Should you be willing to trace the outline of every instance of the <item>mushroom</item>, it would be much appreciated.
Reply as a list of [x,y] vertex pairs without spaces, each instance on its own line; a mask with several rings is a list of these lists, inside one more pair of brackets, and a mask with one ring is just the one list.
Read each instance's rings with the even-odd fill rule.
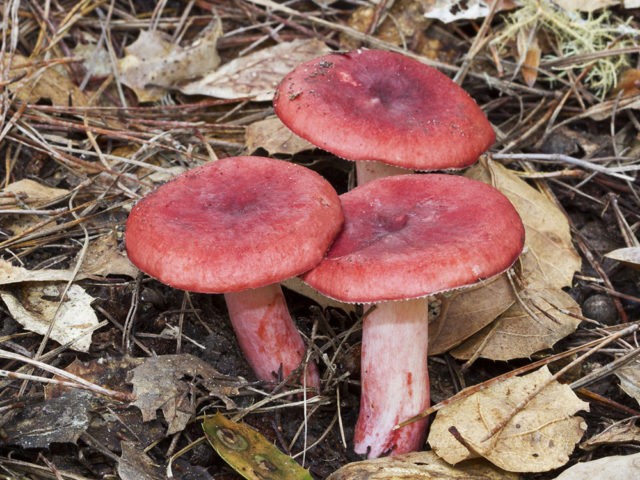
[[[132,210],[126,224],[126,250],[131,261],[144,272],[170,286],[189,291],[205,293],[224,293],[231,322],[243,353],[259,379],[274,382],[281,373],[286,379],[304,360],[305,344],[288,311],[279,281],[301,274],[319,263],[342,225],[343,219],[339,198],[332,186],[316,172],[295,164],[268,158],[246,156],[229,158],[206,164],[178,176],[138,202]],[[314,387],[319,387],[319,376],[315,364],[308,364],[306,371],[306,384]]]
[[361,49],[346,53],[331,53],[302,64],[285,76],[277,88],[274,100],[275,112],[285,125],[298,135],[319,147],[345,159],[356,161],[357,181],[362,184],[374,178],[400,172],[408,173],[406,169],[420,170],[459,169],[470,165],[495,142],[495,134],[487,118],[472,98],[460,87],[446,76],[435,69],[401,54],[379,50]]
[[409,174],[376,179],[340,196],[346,223],[322,262],[302,277],[305,282],[325,295],[340,301],[376,305],[363,319],[361,371],[361,403],[354,441],[355,451],[373,458],[386,453],[397,454],[416,450],[423,444],[427,425],[425,420],[394,430],[394,426],[428,408],[430,404],[427,362],[428,328],[428,296],[471,286],[507,270],[521,253],[524,241],[524,229],[520,218],[509,200],[492,186],[465,177],[443,174]]

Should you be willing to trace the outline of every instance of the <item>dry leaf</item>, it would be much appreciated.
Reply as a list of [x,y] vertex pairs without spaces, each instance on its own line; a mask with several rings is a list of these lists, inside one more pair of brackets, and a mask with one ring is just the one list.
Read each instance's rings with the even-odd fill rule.
[[247,128],[245,134],[245,142],[248,153],[253,153],[260,148],[266,150],[270,156],[277,154],[282,154],[293,155],[300,152],[308,150],[312,150],[316,148],[313,144],[296,135],[282,123],[277,116],[273,116],[266,119],[250,124]]
[[477,288],[459,293],[453,297],[445,315],[440,316],[429,324],[429,355],[438,355],[447,351],[456,346],[489,324],[510,307],[516,300],[515,294],[506,274],[499,276]]
[[536,82],[541,55],[541,50],[539,46],[537,37],[535,33],[532,36],[530,30],[522,29],[518,32],[517,39],[517,49],[521,62],[521,73],[525,82],[529,87],[533,87]]
[[589,451],[603,445],[622,444],[626,444],[633,443],[640,444],[640,427],[636,425],[634,420],[629,421],[619,422],[606,428],[605,430],[598,434],[581,443],[580,448]]
[[633,398],[640,404],[640,360],[634,360],[634,361],[616,370],[615,375],[619,378],[621,387],[623,391]]
[[91,302],[95,299],[89,295],[79,285],[71,285],[65,297],[60,304],[60,297],[64,291],[64,284],[25,283],[16,295],[7,291],[0,291],[0,296],[5,303],[12,317],[26,329],[42,335],[47,332],[55,315],[55,322],[50,334],[50,338],[62,344],[73,342],[69,348],[87,353],[91,344],[91,333],[97,326],[99,322],[95,313],[91,307]]
[[503,166],[490,160],[482,160],[467,172],[467,176],[492,184],[508,197],[522,218],[525,228],[525,252],[521,255],[522,277],[525,285],[540,288],[562,288],[571,285],[574,273],[580,269],[582,261],[572,245],[569,223],[563,213],[547,198]]
[[[551,380],[551,373],[544,367],[525,376],[511,378],[474,394],[439,411],[431,427],[428,442],[437,454],[451,464],[482,456],[504,470],[516,472],[541,472],[560,467],[568,461],[569,455],[586,430],[586,424],[582,418],[573,416],[579,410],[589,410],[589,404],[579,400],[569,386]],[[538,392],[521,410],[513,415],[514,408],[520,404]],[[490,439],[486,440],[492,429],[501,427]],[[452,433],[452,428],[458,431],[460,442]]]
[[235,404],[228,396],[238,394],[238,388],[243,382],[236,378],[222,375],[209,364],[198,358],[188,354],[180,355],[166,355],[149,358],[141,365],[132,370],[131,378],[129,382],[133,384],[133,392],[137,400],[132,403],[140,409],[145,422],[156,418],[156,410],[161,409],[168,426],[167,436],[183,430],[190,418],[195,414],[194,391],[194,385],[198,385],[205,389],[211,395],[221,399],[228,408],[234,408]]
[[581,321],[577,317],[566,314],[580,315],[580,308],[573,298],[562,290],[552,289],[526,289],[518,293],[520,298],[535,315],[533,319],[519,302],[515,303],[494,322],[450,352],[456,359],[468,359],[479,353],[479,357],[504,361],[516,358],[526,358],[537,352],[551,347],[558,341],[575,331]]
[[604,256],[623,263],[631,267],[636,268],[640,268],[640,247],[628,247],[626,248],[620,248],[605,254]]
[[32,207],[37,207],[42,205],[56,202],[70,193],[68,190],[50,187],[29,179],[23,179],[10,184],[0,192],[0,207],[5,208],[15,208],[22,204]]
[[591,12],[619,4],[619,0],[554,0],[555,3],[561,8],[567,11],[574,12]]
[[162,480],[167,478],[163,468],[155,463],[144,451],[144,448],[133,442],[125,441],[121,441],[121,447],[122,453],[118,463],[118,477],[122,480]]
[[8,55],[0,56],[0,66],[4,67],[11,61],[10,77],[17,78],[24,77],[17,81],[9,83],[7,88],[12,92],[22,101],[28,103],[34,103],[42,99],[49,99],[54,106],[88,106],[88,97],[70,79],[64,67],[51,65],[37,66],[38,59],[30,59],[14,53],[10,59]]
[[482,460],[473,460],[458,466],[453,467],[442,460],[433,451],[425,451],[350,463],[344,466],[329,476],[326,480],[439,480],[448,479],[453,480],[457,479],[466,480],[518,480],[518,475],[503,471]]
[[134,278],[138,275],[139,271],[129,260],[124,251],[120,249],[114,233],[109,233],[91,241],[80,268],[80,274],[83,276],[97,276],[120,275],[128,276]]
[[[496,0],[435,0],[435,5],[427,10],[427,12],[423,15],[427,18],[436,19],[446,23],[450,23],[459,20],[484,18],[489,13],[492,3]],[[514,8],[518,0],[498,0],[500,3],[495,11],[500,11]]]
[[113,66],[110,55],[104,43],[98,43],[96,40],[88,31],[81,30],[76,34],[81,38],[78,38],[78,42],[72,50],[72,56],[82,60],[82,64],[90,76],[94,78],[103,78],[108,76],[113,73]]
[[329,52],[328,46],[318,40],[312,39],[301,39],[290,42],[286,42],[254,52],[226,63],[214,72],[210,73],[202,79],[179,87],[180,91],[186,94],[196,94],[229,99],[251,97],[257,101],[271,101],[276,87],[283,77],[299,64]]
[[640,94],[640,70],[631,68],[622,72],[615,88],[612,93],[612,97],[616,98],[621,90],[623,92],[622,96],[627,97]]
[[90,422],[91,402],[94,397],[92,393],[79,389],[67,389],[64,393],[56,398],[33,402],[26,402],[21,408],[16,410],[15,415],[9,416],[3,426],[3,445],[18,445],[26,449],[49,448],[58,443],[76,443],[81,434],[85,432],[89,426]]
[[4,285],[28,282],[58,282],[56,281],[66,282],[70,281],[74,278],[72,270],[53,269],[42,269],[33,271],[22,267],[15,266],[6,260],[0,259],[0,285]]
[[555,480],[637,480],[640,476],[640,453],[624,456],[610,456],[587,462],[578,463],[569,468],[559,475]]
[[214,70],[219,64],[220,60],[216,50],[217,41],[222,33],[221,21],[217,20],[204,31],[202,36],[186,47],[171,43],[157,31],[142,31],[136,41],[125,49],[126,56],[120,60],[118,65],[121,81],[134,90],[140,102],[155,101],[161,99],[165,94],[167,88],[173,88],[181,83],[201,77]]

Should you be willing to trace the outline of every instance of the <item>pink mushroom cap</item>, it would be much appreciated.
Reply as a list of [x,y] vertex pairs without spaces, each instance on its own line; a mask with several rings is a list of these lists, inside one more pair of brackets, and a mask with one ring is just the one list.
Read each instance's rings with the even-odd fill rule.
[[400,54],[387,51],[361,49],[346,53],[331,53],[300,65],[286,76],[279,85],[274,100],[275,113],[293,132],[321,148],[351,161],[372,160],[404,168],[418,170],[459,169],[473,164],[495,141],[495,134],[487,118],[473,99],[460,87],[445,75],[433,68]]
[[343,218],[337,193],[323,177],[305,167],[275,159],[248,156],[227,158],[201,166],[185,173],[165,184],[136,204],[126,223],[126,248],[130,260],[147,274],[172,287],[202,293],[217,293],[236,292],[269,285],[300,274],[315,266],[322,258],[341,226]]
[[483,279],[497,275],[510,267],[521,253],[524,242],[524,227],[516,210],[505,196],[490,185],[464,177],[444,174],[413,174],[383,178],[358,187],[340,196],[346,221],[344,227],[321,263],[303,276],[304,281],[324,294],[341,301],[363,303],[416,298],[472,285]]

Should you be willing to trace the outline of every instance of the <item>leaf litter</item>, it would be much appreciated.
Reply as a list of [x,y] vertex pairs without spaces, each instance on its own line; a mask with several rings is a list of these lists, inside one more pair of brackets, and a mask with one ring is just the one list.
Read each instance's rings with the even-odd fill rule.
[[[409,0],[366,5],[302,2],[290,7],[266,0],[185,4],[180,12],[160,3],[153,11],[141,4],[116,1],[107,16],[97,1],[46,12],[12,0],[0,14],[8,37],[1,53],[5,93],[0,134],[4,176],[0,198],[0,284],[21,308],[33,306],[26,292],[32,291],[57,310],[78,287],[88,296],[76,320],[98,317],[101,329],[86,328],[84,351],[69,349],[77,337],[45,337],[53,332],[35,333],[36,311],[23,326],[16,322],[17,312],[1,304],[3,348],[20,353],[3,353],[1,465],[15,475],[50,475],[51,465],[62,478],[102,478],[105,472],[125,478],[162,478],[170,456],[202,435],[195,417],[213,411],[240,415],[270,441],[306,465],[314,478],[324,478],[358,458],[348,447],[358,404],[359,308],[305,297],[294,284],[287,297],[324,375],[321,395],[302,401],[294,394],[263,391],[240,356],[218,300],[174,291],[138,274],[123,254],[122,226],[132,202],[172,176],[210,160],[260,149],[319,170],[342,192],[349,187],[348,169],[343,162],[290,139],[280,127],[259,123],[273,114],[267,102],[278,79],[293,66],[331,48],[377,47],[403,51],[456,77],[487,112],[498,133],[496,161],[481,163],[470,171],[504,191],[526,219],[527,251],[511,275],[455,297],[444,318],[434,320],[430,367],[437,372],[433,396],[454,399],[458,386],[480,386],[493,378],[518,382],[516,365],[535,366],[614,341],[565,377],[592,408],[579,417],[570,411],[583,401],[549,402],[567,417],[543,426],[536,424],[535,398],[519,411],[540,429],[569,424],[554,450],[547,443],[543,461],[530,459],[531,437],[524,435],[516,443],[530,468],[556,468],[535,478],[556,478],[568,458],[581,465],[594,453],[611,459],[603,463],[632,465],[633,457],[607,457],[618,452],[633,453],[624,442],[638,441],[633,429],[610,431],[608,425],[638,413],[636,361],[620,367],[616,362],[633,354],[640,295],[634,253],[628,238],[637,230],[637,186],[626,179],[637,175],[637,94],[633,68],[626,73],[617,67],[638,49],[624,43],[638,27],[638,14],[594,0],[576,6],[607,15],[555,12],[564,19],[598,20],[603,28],[627,28],[619,39],[584,52],[538,18],[538,30],[519,29],[518,38],[507,31],[527,9],[503,1],[493,13],[489,2],[441,2],[441,17],[426,19],[427,5]],[[469,479],[469,460],[451,467],[431,452],[420,452],[414,457],[357,463],[335,473],[340,478],[402,478],[431,478],[431,468]],[[201,443],[174,459],[176,479],[197,471],[205,479],[230,473]],[[495,448],[455,426],[452,453],[465,444],[503,467],[516,468],[507,448]],[[583,319],[579,309],[595,293],[618,301],[617,317],[607,327],[595,318]],[[615,234],[610,248],[602,250],[575,235],[596,218]],[[70,389],[78,380],[30,370],[48,364],[61,366],[95,386]],[[492,21],[461,19],[475,3],[486,5]],[[575,136],[570,153],[551,140],[564,131]],[[499,409],[486,417],[511,428],[513,419]],[[499,477],[514,478],[483,460],[471,460]],[[83,462],[59,451],[60,444],[92,460]],[[576,422],[588,422],[589,431],[578,448],[573,447],[583,427]],[[442,19],[458,11],[459,15],[445,29]],[[620,87],[605,91],[614,78]]]

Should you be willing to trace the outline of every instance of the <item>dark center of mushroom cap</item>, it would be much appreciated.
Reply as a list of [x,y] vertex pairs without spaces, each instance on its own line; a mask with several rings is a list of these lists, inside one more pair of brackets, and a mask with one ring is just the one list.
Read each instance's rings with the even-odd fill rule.
[[460,168],[471,164],[493,143],[495,136],[487,118],[469,95],[442,73],[410,58],[391,52],[364,49],[344,54],[329,54],[302,65],[287,75],[278,88],[274,103],[275,111],[284,123],[297,134],[324,149],[351,160],[375,160],[406,168],[429,170],[445,168]]
[[404,175],[376,180],[343,194],[341,199],[345,216],[345,224],[322,263],[303,277],[306,282],[324,294],[342,301],[363,303],[414,298],[471,285],[482,279],[493,276],[507,269],[516,259],[522,250],[524,239],[524,229],[518,214],[506,197],[489,185],[459,176],[433,174],[429,175]]
[[337,193],[325,179],[309,169],[283,161],[259,157],[231,157],[199,167],[176,178],[142,200],[134,207],[127,222],[126,244],[129,257],[140,269],[169,285],[186,290],[213,293],[223,293],[259,287],[280,281],[308,270],[319,262],[342,224],[343,217]]

